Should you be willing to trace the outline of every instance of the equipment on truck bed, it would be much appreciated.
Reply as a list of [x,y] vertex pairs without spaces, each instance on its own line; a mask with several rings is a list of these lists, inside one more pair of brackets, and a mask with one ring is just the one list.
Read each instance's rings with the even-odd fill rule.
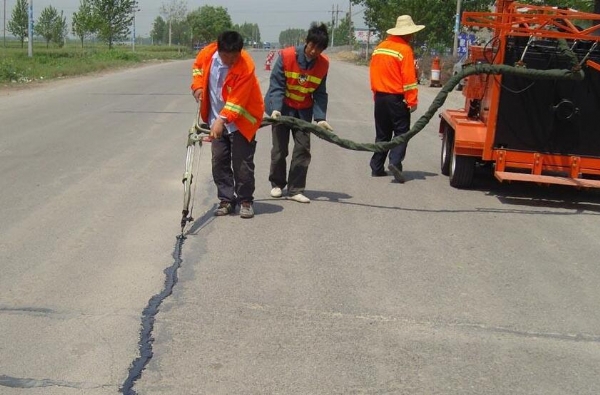
[[563,70],[583,74],[582,78],[562,79],[543,78],[539,79],[528,78],[527,74],[513,73],[504,75],[472,74],[467,77],[464,89],[465,108],[442,111],[439,131],[442,138],[441,172],[448,176],[453,187],[464,188],[472,184],[476,166],[483,164],[492,164],[496,178],[501,181],[521,181],[582,187],[600,188],[600,15],[553,7],[520,4],[510,0],[498,0],[496,4],[496,12],[463,12],[462,25],[491,28],[495,37],[485,46],[471,46],[464,70],[491,65],[507,65],[523,69],[532,74]]

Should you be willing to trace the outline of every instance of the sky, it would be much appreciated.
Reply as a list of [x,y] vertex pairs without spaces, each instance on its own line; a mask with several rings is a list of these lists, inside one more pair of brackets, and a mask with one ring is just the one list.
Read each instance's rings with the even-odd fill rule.
[[[201,1],[187,0],[188,11],[192,11],[206,5],[219,6],[226,8],[234,24],[258,23],[263,41],[277,42],[281,31],[291,28],[307,29],[312,21],[327,22],[332,21],[332,10],[339,10],[338,17],[343,18],[349,10],[350,0],[219,0]],[[140,10],[136,14],[136,36],[149,36],[154,21],[160,14],[159,10],[162,4],[169,4],[170,0],[138,0]],[[33,0],[34,18],[37,19],[44,8],[51,5],[59,11],[63,11],[70,26],[71,15],[79,9],[80,0]],[[363,18],[362,7],[352,6],[352,18],[356,28],[366,28]],[[17,0],[2,0],[6,5],[6,24],[10,18],[11,12]],[[0,12],[4,18],[2,6]]]

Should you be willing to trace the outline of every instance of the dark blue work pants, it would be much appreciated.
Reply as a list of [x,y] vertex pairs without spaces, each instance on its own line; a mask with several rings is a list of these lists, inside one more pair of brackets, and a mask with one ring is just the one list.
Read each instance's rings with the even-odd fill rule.
[[231,202],[234,206],[242,202],[253,202],[253,195],[255,188],[255,178],[254,173],[255,167],[254,160],[254,156],[257,144],[255,139],[249,142],[238,130],[237,132],[224,134],[218,139],[212,140],[212,169],[213,179],[217,188],[219,201]]
[[[284,188],[287,184],[288,190],[288,194],[292,196],[300,193],[304,193],[307,178],[308,168],[311,161],[310,142],[310,132],[297,130],[292,130],[287,126],[283,124],[276,124],[272,126],[272,142],[271,159],[269,180],[273,188],[274,187]],[[287,108],[283,108],[282,115],[292,116],[310,122],[312,121],[312,111],[300,111]],[[289,174],[286,182],[286,161],[289,151],[288,147],[291,133],[294,143],[290,165]]]
[[[380,93],[375,93],[374,114],[376,133],[376,137],[375,142],[388,142],[394,137],[404,134],[410,130],[410,111],[405,102],[403,94],[396,94]],[[393,165],[401,169],[401,165],[406,155],[407,143],[403,143],[389,151],[389,164]],[[374,153],[369,164],[373,173],[379,173],[384,171],[386,157],[388,156],[388,151]]]

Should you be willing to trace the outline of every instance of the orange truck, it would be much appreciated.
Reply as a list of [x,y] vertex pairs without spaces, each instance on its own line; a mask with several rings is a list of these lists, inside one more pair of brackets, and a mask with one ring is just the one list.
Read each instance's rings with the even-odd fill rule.
[[575,53],[577,67],[585,76],[579,80],[537,79],[515,74],[473,74],[468,76],[462,92],[465,98],[465,106],[461,109],[446,109],[441,114],[439,132],[442,139],[441,160],[441,173],[449,177],[450,185],[457,188],[467,188],[472,185],[478,166],[489,165],[498,181],[514,181],[531,182],[544,185],[557,184],[583,188],[600,188],[600,15],[556,7],[519,4],[511,0],[498,0],[496,4],[496,12],[463,12],[462,25],[490,29],[494,36],[486,45],[469,47],[469,60],[463,66],[482,64],[515,66],[535,71],[572,68]]

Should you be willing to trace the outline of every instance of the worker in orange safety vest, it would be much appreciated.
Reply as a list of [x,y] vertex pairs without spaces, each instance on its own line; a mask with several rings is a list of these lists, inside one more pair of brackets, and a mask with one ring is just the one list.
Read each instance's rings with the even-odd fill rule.
[[[413,50],[410,45],[410,41],[415,33],[423,29],[425,25],[416,25],[410,15],[403,15],[397,18],[395,27],[387,30],[388,36],[374,49],[370,65],[370,77],[371,89],[374,95],[374,114],[376,134],[375,142],[388,142],[394,137],[404,134],[410,130],[410,123],[411,113],[417,109],[418,101],[418,82],[416,74]],[[388,168],[398,183],[405,183],[402,164],[406,154],[407,144],[403,143],[389,151],[389,164]],[[373,177],[387,176],[384,167],[388,152],[378,152],[373,154],[370,164]]]
[[[329,67],[329,59],[321,53],[328,47],[328,34],[326,24],[312,24],[308,32],[305,44],[284,49],[276,61],[270,76],[270,84],[265,99],[266,112],[274,119],[283,115],[298,118],[308,122],[316,121],[318,125],[328,130],[333,130],[326,120],[328,97],[326,89],[326,79]],[[282,189],[287,186],[289,198],[300,203],[309,203],[310,199],[304,195],[309,164],[311,160],[310,143],[310,132],[292,129],[281,123],[272,126],[272,144],[269,180],[272,186],[271,197],[282,198]],[[288,176],[286,172],[286,162],[290,133],[293,137],[294,144]]]
[[218,36],[217,42],[211,43],[199,52],[193,66],[191,89],[194,97],[200,106],[201,119],[210,125],[210,135],[212,139],[212,173],[220,203],[214,214],[220,216],[234,213],[236,205],[240,203],[240,218],[250,218],[254,216],[253,204],[255,185],[254,166],[254,155],[256,147],[255,135],[260,126],[264,112],[264,103],[252,58],[243,48],[243,37],[236,31],[225,31]]

